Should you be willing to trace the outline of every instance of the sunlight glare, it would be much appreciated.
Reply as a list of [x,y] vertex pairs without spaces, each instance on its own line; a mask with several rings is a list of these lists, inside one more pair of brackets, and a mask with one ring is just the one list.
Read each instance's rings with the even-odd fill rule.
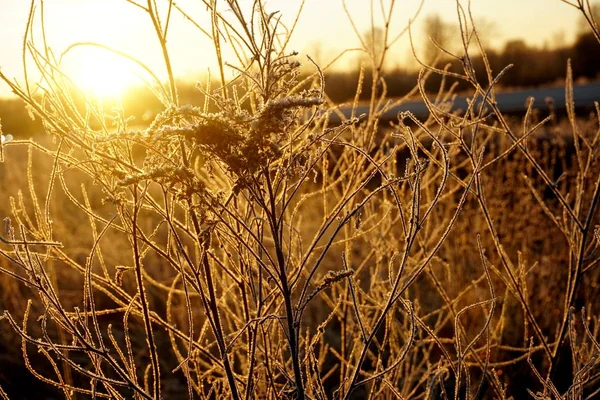
[[140,78],[134,73],[131,62],[124,58],[98,49],[81,49],[75,57],[69,61],[67,68],[69,75],[75,84],[87,94],[106,99],[118,98],[125,92],[127,88],[140,83]]

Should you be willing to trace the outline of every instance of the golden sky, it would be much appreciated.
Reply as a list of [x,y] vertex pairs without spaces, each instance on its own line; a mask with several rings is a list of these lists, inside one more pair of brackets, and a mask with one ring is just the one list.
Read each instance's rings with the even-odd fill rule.
[[[44,4],[47,39],[55,55],[60,55],[72,42],[93,41],[114,47],[138,58],[162,76],[161,53],[150,22],[142,10],[122,0],[46,0]],[[545,43],[551,46],[572,41],[580,21],[578,11],[558,0],[472,0],[471,5],[474,17],[492,28],[487,38],[491,46],[499,46],[508,39],[522,38],[529,44],[541,45]],[[344,49],[357,47],[359,43],[344,12],[341,0],[307,0],[289,49],[317,57],[319,62],[326,63]],[[117,91],[131,81],[135,68],[130,73],[128,67],[103,51],[78,48],[67,55],[63,61],[66,70],[82,85],[94,90]],[[188,21],[176,12],[170,26],[168,44],[177,76],[196,79],[209,68],[215,69],[214,52],[208,40]],[[0,0],[0,67],[3,73],[18,80],[22,79],[21,53],[23,33],[30,3],[26,0]],[[436,12],[447,22],[457,22],[456,0],[426,0],[419,19]],[[370,24],[370,0],[346,0],[348,10],[361,32],[368,31]],[[400,31],[417,10],[420,0],[396,0],[392,32]],[[291,25],[301,0],[267,0],[267,9],[282,12],[284,22]],[[389,65],[405,67],[413,64],[407,37],[394,46]],[[209,27],[205,9],[199,0],[178,0],[178,4],[202,26]],[[358,53],[346,55],[339,67],[355,63]],[[422,43],[423,38],[419,37],[420,27],[418,19],[413,28],[416,44]],[[0,96],[9,95],[7,85],[0,83]],[[239,0],[243,4],[250,4],[250,0]],[[379,0],[374,3],[378,11]],[[167,2],[158,0],[159,5]]]

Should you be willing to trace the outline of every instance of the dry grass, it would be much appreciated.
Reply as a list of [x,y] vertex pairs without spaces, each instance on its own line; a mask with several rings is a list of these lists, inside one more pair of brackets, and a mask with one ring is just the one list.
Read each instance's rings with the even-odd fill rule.
[[[381,72],[385,52],[371,55],[373,72],[371,114],[329,127],[327,115],[336,105],[328,103],[320,69],[306,82],[298,82],[298,59],[286,50],[277,14],[268,14],[258,1],[250,10],[241,10],[235,0],[225,15],[208,3],[214,26],[205,33],[212,36],[220,60],[222,45],[236,45],[238,77],[207,96],[204,109],[179,104],[173,77],[154,88],[165,109],[146,130],[129,130],[125,110],[109,116],[90,102],[75,100],[79,93],[42,52],[34,52],[46,91],[43,99],[7,81],[44,123],[49,139],[3,144],[1,215],[6,215],[0,252],[3,352],[12,363],[23,365],[39,380],[57,389],[51,396],[118,398],[294,398],[298,399],[401,398],[409,399],[476,398],[593,398],[600,380],[598,298],[600,169],[598,115],[580,119],[571,111],[562,122],[555,115],[541,121],[530,111],[522,121],[509,120],[496,109],[494,86],[502,77],[489,71],[489,83],[478,82],[469,66],[469,41],[478,46],[477,34],[464,9],[459,6],[465,52],[462,56],[464,71],[452,72],[425,65],[415,90],[421,90],[430,74],[455,75],[472,85],[474,96],[486,99],[486,108],[473,108],[460,115],[444,112],[453,88],[442,88],[426,122],[404,114],[390,127],[381,127],[377,116],[388,108]],[[139,10],[148,14],[166,51],[166,37],[151,0]],[[11,386],[0,376],[3,388],[18,397],[28,388]],[[567,71],[567,96],[571,91],[571,74]],[[171,70],[167,51],[164,64]],[[207,114],[209,106],[221,111]]]

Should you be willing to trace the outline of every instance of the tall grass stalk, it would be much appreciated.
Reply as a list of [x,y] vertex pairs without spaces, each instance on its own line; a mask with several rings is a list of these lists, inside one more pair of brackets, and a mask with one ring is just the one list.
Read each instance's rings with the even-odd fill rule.
[[[393,32],[396,1],[381,1],[383,44],[373,44],[377,22],[373,16],[370,41],[362,36],[343,3],[368,60],[361,70],[351,117],[334,126],[328,117],[340,109],[327,98],[326,69],[306,58],[309,73],[301,72],[302,57],[287,48],[299,16],[287,28],[281,15],[260,2],[203,0],[210,27],[171,0],[162,7],[150,0],[144,2],[126,1],[151,21],[167,75],[163,76],[125,52],[97,43],[77,42],[66,51],[87,45],[122,56],[148,73],[151,89],[163,107],[146,128],[135,127],[121,107],[109,111],[75,85],[45,40],[43,7],[32,1],[24,39],[24,83],[22,87],[0,72],[0,77],[42,122],[47,137],[1,143],[3,189],[12,196],[0,208],[5,217],[0,246],[1,321],[11,331],[2,347],[36,378],[66,398],[203,398],[376,399],[583,398],[597,397],[600,377],[598,298],[600,170],[600,107],[586,120],[574,112],[572,70],[566,70],[567,118],[552,114],[542,119],[529,104],[521,123],[501,113],[494,95],[506,69],[476,76],[470,54],[486,54],[466,2],[456,1],[462,47],[456,55],[440,47],[441,54],[461,61],[462,71],[424,63],[413,91],[403,99],[388,99],[384,69],[390,46],[399,39]],[[177,13],[213,41],[220,81],[197,85],[205,103],[199,107],[181,103],[168,47],[169,27]],[[379,118],[389,109],[418,93],[431,111],[424,121],[404,112],[388,126]],[[466,81],[472,89],[470,106],[461,112],[451,111],[456,79]],[[362,86],[372,86],[368,115],[355,115]],[[581,10],[598,38],[598,28],[587,2],[562,1]],[[425,84],[432,75],[443,76],[437,95],[425,92]],[[20,395],[2,383],[0,396]],[[34,41],[38,20],[44,41]],[[410,25],[399,31],[412,35]]]

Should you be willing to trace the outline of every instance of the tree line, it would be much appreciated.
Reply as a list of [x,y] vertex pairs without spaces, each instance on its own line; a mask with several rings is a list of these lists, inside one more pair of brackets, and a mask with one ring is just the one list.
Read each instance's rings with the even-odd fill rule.
[[[538,87],[562,84],[567,68],[567,60],[571,60],[574,80],[597,80],[600,76],[600,46],[592,33],[580,29],[575,40],[571,45],[540,46],[530,45],[523,39],[510,40],[498,49],[486,50],[486,56],[493,72],[497,74],[509,64],[513,65],[503,76],[497,86],[510,90],[527,87]],[[430,64],[435,60],[438,68],[448,67],[450,71],[461,71],[462,67],[459,61],[442,52],[439,48],[452,49],[453,26],[445,22],[437,15],[431,15],[424,20],[423,36],[428,39],[419,47],[421,63]],[[0,121],[3,132],[12,134],[17,138],[28,137],[42,131],[41,120],[31,118],[32,114],[20,99],[0,99]],[[359,61],[355,67],[340,71],[326,71],[324,75],[326,95],[334,102],[339,103],[349,101],[355,97],[361,68],[364,74],[363,82],[371,82],[373,71],[369,63],[364,63],[362,68]],[[149,88],[135,87],[124,94],[118,106],[126,110],[127,116],[134,116],[134,124],[148,124],[156,114],[162,110],[162,106]],[[384,68],[383,75],[388,97],[402,97],[412,90],[417,82],[418,70],[397,66],[390,68]],[[202,105],[205,99],[192,82],[178,82],[178,89],[181,100],[187,104]],[[366,52],[377,52],[383,49],[376,31],[370,31],[365,38]],[[470,58],[479,81],[486,81],[484,61],[482,55],[475,55]],[[437,92],[442,79],[440,75],[434,74],[427,80],[425,90],[432,92]],[[482,21],[486,28],[482,33],[482,40],[486,46],[486,38],[494,32],[493,23]],[[372,88],[370,84],[361,88],[359,100],[370,99]],[[467,83],[459,80],[448,79],[449,84],[456,83],[458,92],[468,89]],[[81,107],[85,107],[84,100],[80,97]],[[213,81],[215,88],[219,85]]]
[[[521,39],[507,41],[500,49],[486,50],[486,56],[494,74],[499,74],[507,65],[512,64],[502,77],[498,86],[510,90],[527,87],[540,87],[563,83],[566,72],[568,59],[572,62],[573,76],[576,81],[592,81],[600,78],[600,46],[592,33],[580,32],[573,44],[559,47],[538,46],[530,45]],[[359,66],[351,70],[330,72],[325,74],[327,95],[335,102],[349,101],[354,98],[359,77]],[[389,97],[402,97],[414,87],[419,72],[397,66],[384,72],[384,79]],[[436,68],[448,67],[450,71],[463,71],[459,61],[447,55],[443,55],[437,60]],[[479,80],[483,82],[487,80],[485,71],[484,60],[480,54],[471,57],[475,72]],[[425,87],[427,91],[436,92],[441,82],[441,76],[435,75],[428,79]],[[433,61],[436,56],[434,49],[424,51],[425,55],[421,61],[427,64]],[[364,84],[359,99],[370,99],[372,87]],[[449,79],[449,83],[457,82],[457,91],[467,90],[468,84],[459,80]],[[364,68],[364,82],[370,82],[373,71],[367,64]],[[438,40],[433,39],[441,46]]]

